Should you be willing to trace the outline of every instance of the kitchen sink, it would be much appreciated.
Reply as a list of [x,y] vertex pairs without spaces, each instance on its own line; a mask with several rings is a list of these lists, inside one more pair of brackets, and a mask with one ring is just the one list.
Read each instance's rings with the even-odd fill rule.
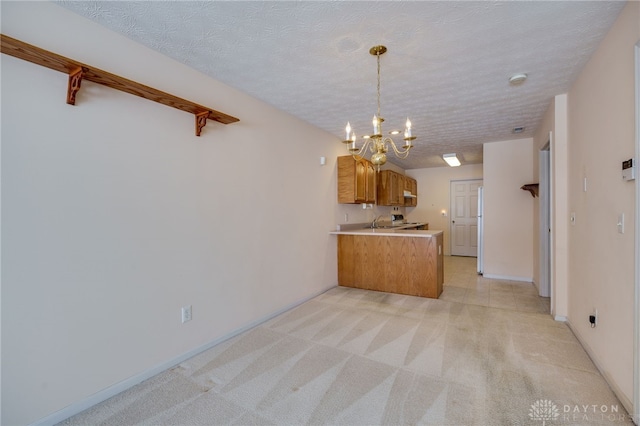
[[409,228],[414,229],[419,226],[423,226],[425,222],[409,222],[405,223],[397,224],[382,225],[376,224],[377,225],[373,226],[370,224],[364,227],[364,229],[405,229]]

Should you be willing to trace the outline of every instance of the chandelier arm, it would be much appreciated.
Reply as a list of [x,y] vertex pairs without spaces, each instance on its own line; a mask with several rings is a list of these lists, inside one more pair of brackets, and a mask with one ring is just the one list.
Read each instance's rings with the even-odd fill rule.
[[398,149],[393,139],[389,138],[390,137],[385,137],[383,141],[383,143],[388,144],[386,143],[390,144],[396,156],[402,159],[403,159],[407,158],[411,147],[402,150]]
[[370,140],[365,140],[364,144],[363,145],[359,150],[355,151],[354,151],[349,148],[348,149],[351,154],[355,157],[358,156],[362,156],[362,154],[366,152],[367,147],[370,146]]

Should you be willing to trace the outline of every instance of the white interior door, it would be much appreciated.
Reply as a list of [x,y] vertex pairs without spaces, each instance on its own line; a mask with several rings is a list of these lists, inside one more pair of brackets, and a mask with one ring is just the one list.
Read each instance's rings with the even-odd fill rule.
[[482,180],[476,179],[468,180],[451,181],[450,192],[450,196],[451,204],[450,208],[451,218],[450,240],[451,248],[451,255],[466,256],[471,256],[476,257],[478,248],[478,189],[482,184]]

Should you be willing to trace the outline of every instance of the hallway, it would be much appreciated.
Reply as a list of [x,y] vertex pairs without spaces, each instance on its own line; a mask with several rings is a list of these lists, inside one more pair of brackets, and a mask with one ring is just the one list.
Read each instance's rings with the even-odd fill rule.
[[550,299],[538,296],[537,290],[533,283],[485,278],[476,272],[476,257],[444,256],[444,288],[440,300],[519,311],[531,313],[550,313]]

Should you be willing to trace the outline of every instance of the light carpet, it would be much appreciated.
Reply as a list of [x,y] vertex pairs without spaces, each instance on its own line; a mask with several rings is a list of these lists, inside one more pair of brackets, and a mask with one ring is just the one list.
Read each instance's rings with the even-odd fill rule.
[[[337,287],[267,322],[262,324],[61,423],[67,425],[211,425],[215,424],[262,425],[342,424],[347,425],[586,425],[632,425],[630,418],[575,337],[565,324],[554,321],[548,315],[439,300]],[[574,408],[586,405],[600,407],[577,415]],[[543,411],[532,411],[535,403],[539,409],[543,401]],[[612,419],[613,409],[619,410]]]

